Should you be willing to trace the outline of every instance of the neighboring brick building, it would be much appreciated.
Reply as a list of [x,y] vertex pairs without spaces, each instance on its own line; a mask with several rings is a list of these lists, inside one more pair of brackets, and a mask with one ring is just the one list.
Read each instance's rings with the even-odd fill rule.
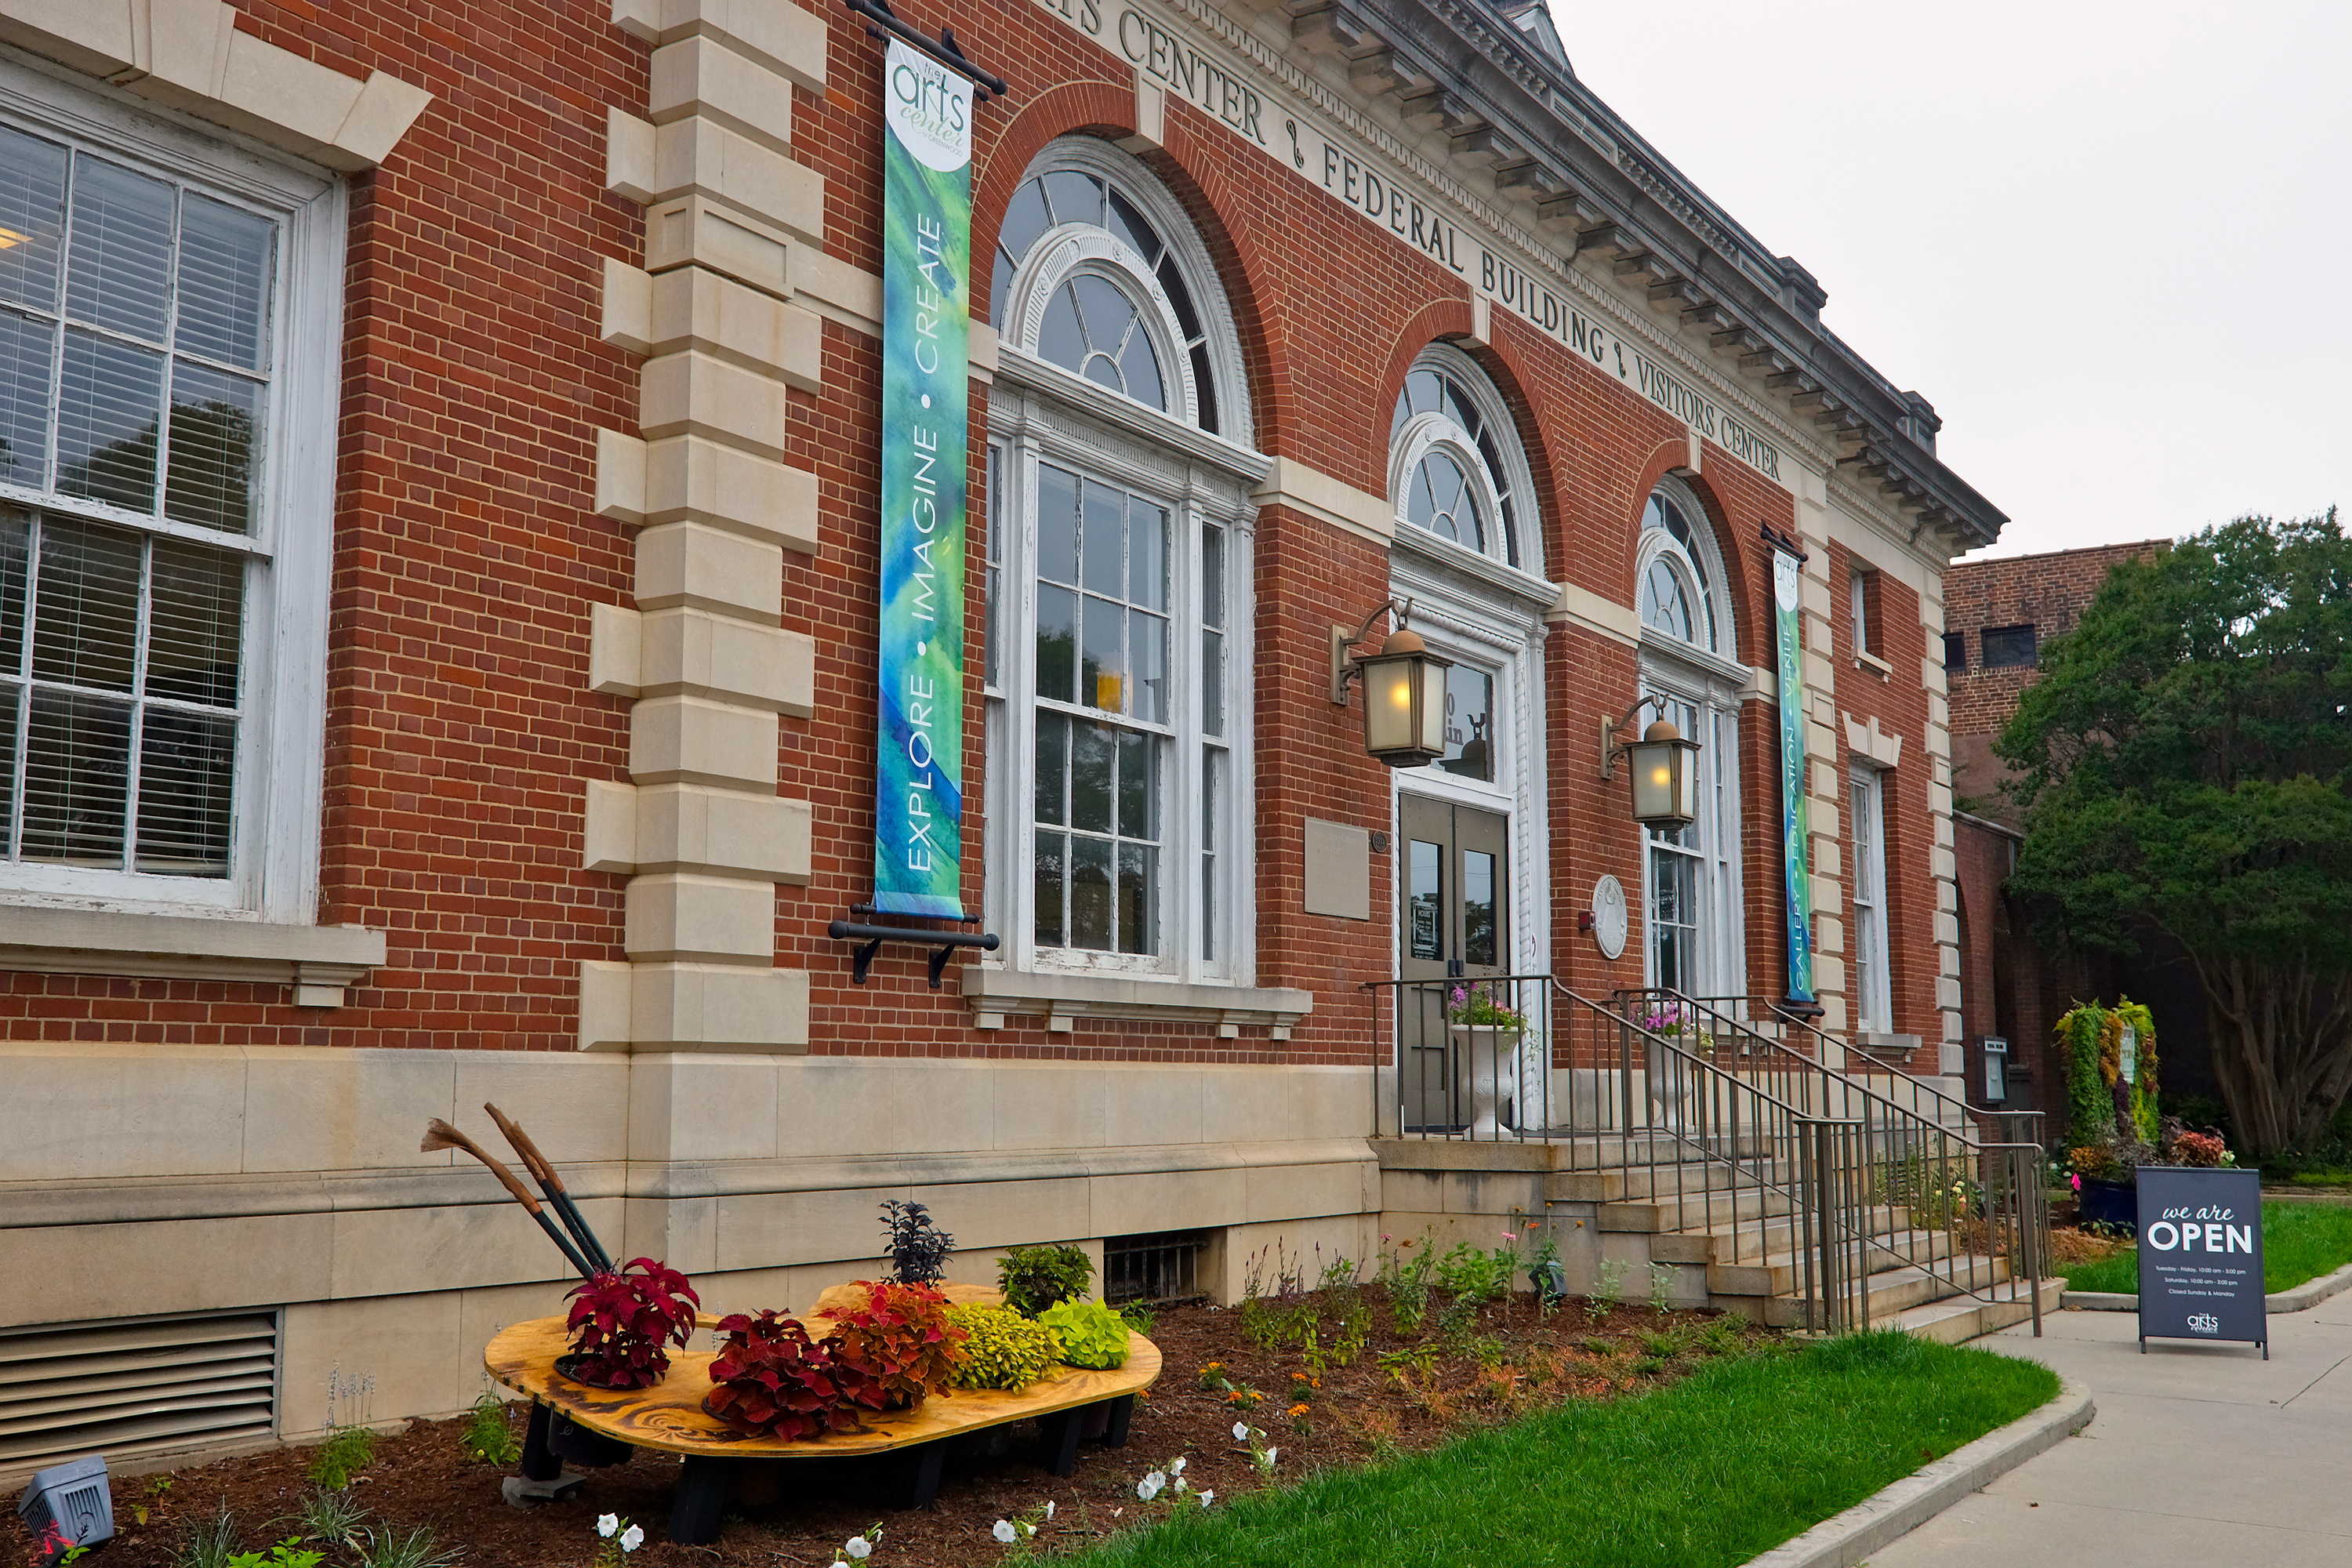
[[[1963,1002],[1946,670],[1946,562],[1996,537],[2003,517],[1937,458],[1937,417],[1822,328],[1821,286],[1745,232],[1575,79],[1541,11],[1467,0],[986,0],[909,9],[1014,79],[974,114],[964,909],[1003,942],[928,980],[922,946],[885,945],[857,984],[846,940],[876,886],[883,59],[857,16],[790,0],[576,0],[558,5],[0,0],[0,672],[9,785],[0,908],[0,1333],[121,1321],[164,1342],[196,1313],[261,1347],[242,1392],[55,1438],[131,1447],[316,1430],[331,1369],[372,1374],[376,1417],[465,1405],[490,1326],[551,1310],[559,1270],[474,1168],[415,1151],[423,1121],[498,1100],[530,1124],[609,1237],[692,1271],[720,1310],[793,1301],[871,1268],[877,1198],[919,1192],[967,1247],[1193,1235],[1220,1292],[1266,1239],[1370,1250],[1391,1023],[1371,984],[1418,960],[1556,975],[1590,995],[1658,982],[1711,996],[1780,996],[1786,984],[1773,534],[1800,542],[1807,854],[1824,1027],[1923,1076],[1957,1071]],[[1453,667],[1440,765],[1394,773],[1365,753],[1361,692],[1330,700],[1330,632],[1394,597]],[[1603,728],[1646,693],[1703,742],[1700,820],[1651,841],[1601,771]],[[1625,890],[1633,932],[1613,960],[1580,925],[1608,877]]]
[[[2075,998],[2114,994],[2115,966],[2103,959],[2052,951],[2031,936],[2019,902],[2002,890],[2021,840],[2015,806],[2000,787],[2008,772],[1991,747],[2037,670],[2040,647],[2071,631],[2113,567],[2125,560],[2152,560],[2169,542],[2147,542],[1952,564],[1945,575],[1944,661],[1950,690],[1963,1011],[1972,1103],[1986,1104],[1982,1042],[1988,1036],[2008,1043],[2007,1109],[2048,1110],[2063,1107],[2048,1054],[2051,1028]],[[2202,1036],[2201,1008],[2167,1007],[2167,1056],[2175,1086],[2201,1054],[2188,1047]],[[2128,988],[2139,1000],[2151,1000],[2147,982]]]

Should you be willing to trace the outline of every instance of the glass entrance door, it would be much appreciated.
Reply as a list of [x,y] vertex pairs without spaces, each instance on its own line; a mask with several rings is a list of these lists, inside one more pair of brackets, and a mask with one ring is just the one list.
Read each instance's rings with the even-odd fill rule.
[[1507,973],[1510,952],[1507,816],[1404,795],[1400,799],[1402,852],[1398,870],[1400,979],[1432,984],[1400,987],[1399,1058],[1406,1126],[1432,1130],[1456,1127],[1468,1120],[1465,1054],[1448,1033],[1443,982],[1450,978],[1482,979]]

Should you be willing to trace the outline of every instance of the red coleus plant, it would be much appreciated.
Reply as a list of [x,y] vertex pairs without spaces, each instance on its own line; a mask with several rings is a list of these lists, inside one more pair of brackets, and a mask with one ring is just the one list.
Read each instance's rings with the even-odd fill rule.
[[838,1338],[814,1341],[799,1320],[764,1310],[754,1316],[735,1313],[719,1321],[722,1343],[709,1370],[715,1386],[703,1401],[705,1410],[748,1435],[798,1440],[857,1428],[857,1408],[882,1410],[888,1403],[879,1382],[860,1367],[840,1359]]
[[885,1389],[892,1407],[913,1406],[931,1394],[946,1393],[967,1331],[947,1320],[948,1298],[933,1286],[863,1281],[869,1293],[867,1306],[839,1314],[834,1320],[835,1337],[841,1342],[840,1358],[871,1374]]
[[620,1389],[643,1388],[659,1381],[668,1369],[668,1344],[685,1345],[697,1323],[699,1298],[685,1276],[653,1259],[639,1257],[618,1271],[600,1273],[568,1292],[574,1299],[568,1319],[575,1361],[568,1370],[579,1381],[599,1386]]

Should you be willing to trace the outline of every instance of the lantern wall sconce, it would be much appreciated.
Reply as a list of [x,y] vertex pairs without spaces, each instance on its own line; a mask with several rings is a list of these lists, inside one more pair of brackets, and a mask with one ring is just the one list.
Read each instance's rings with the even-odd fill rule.
[[[1348,687],[1361,677],[1364,690],[1365,744],[1368,753],[1393,768],[1424,766],[1445,754],[1446,671],[1454,662],[1429,651],[1420,636],[1407,629],[1412,601],[1399,605],[1389,601],[1372,610],[1353,632],[1338,624],[1329,627],[1329,700],[1338,706],[1349,703]],[[1395,625],[1377,653],[1358,658],[1349,652],[1383,614],[1392,616]]]
[[[1698,816],[1698,774],[1696,763],[1700,742],[1682,736],[1673,722],[1663,716],[1664,704],[1660,699],[1644,695],[1616,720],[1601,720],[1601,778],[1613,779],[1618,754],[1628,756],[1632,779],[1633,816],[1645,827],[1670,829],[1690,825]],[[1644,706],[1659,708],[1662,716],[1648,726],[1638,740],[1617,741],[1616,735]]]

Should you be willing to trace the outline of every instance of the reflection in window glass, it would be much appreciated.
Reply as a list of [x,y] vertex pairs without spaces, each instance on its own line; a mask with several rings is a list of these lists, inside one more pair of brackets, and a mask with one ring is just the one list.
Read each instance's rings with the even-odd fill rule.
[[1409,843],[1409,875],[1407,909],[1410,956],[1417,960],[1435,961],[1444,959],[1443,923],[1442,846],[1414,839]]
[[1493,693],[1494,680],[1490,672],[1457,663],[1446,671],[1445,753],[1438,760],[1438,767],[1458,776],[1493,782],[1495,775]]
[[1463,851],[1463,960],[1468,963],[1492,966],[1497,962],[1496,857],[1490,852]]

